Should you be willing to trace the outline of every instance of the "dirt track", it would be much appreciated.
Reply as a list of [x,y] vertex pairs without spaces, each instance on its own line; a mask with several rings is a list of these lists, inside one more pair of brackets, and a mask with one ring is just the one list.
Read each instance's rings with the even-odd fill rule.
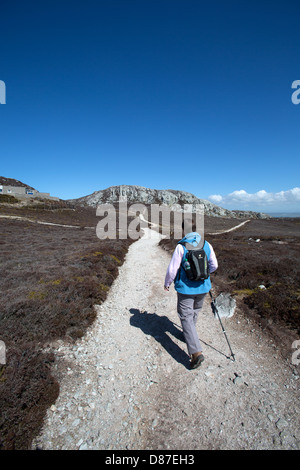
[[236,359],[235,363],[229,359],[228,347],[218,321],[213,317],[208,298],[198,322],[199,337],[202,342],[205,360],[199,369],[191,370],[176,311],[176,293],[172,287],[168,293],[163,290],[163,283],[170,256],[158,246],[159,234],[149,230],[144,237],[132,245],[105,302],[97,308],[97,319],[86,335],[73,346],[60,342],[54,345],[58,364],[56,372],[61,384],[61,392],[56,404],[49,410],[43,432],[34,442],[33,448],[52,449],[173,449],[177,450],[216,449],[300,449],[298,376],[290,363],[284,361],[273,343],[265,338],[254,324],[237,314],[224,322]]

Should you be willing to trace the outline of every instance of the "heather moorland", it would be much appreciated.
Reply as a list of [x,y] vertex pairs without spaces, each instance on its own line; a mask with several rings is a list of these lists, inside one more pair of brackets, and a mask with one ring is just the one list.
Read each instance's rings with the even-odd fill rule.
[[[2,304],[0,322],[0,339],[5,342],[7,354],[7,364],[0,366],[1,434],[0,449],[28,449],[41,428],[46,411],[55,401],[59,393],[59,383],[52,373],[52,368],[55,358],[53,354],[44,352],[45,346],[58,339],[71,342],[83,336],[95,319],[94,305],[103,303],[133,240],[100,240],[96,237],[95,228],[97,221],[94,209],[54,206],[10,207],[6,204],[2,208],[1,214],[24,217],[30,220],[0,219],[1,269],[1,280]],[[214,293],[229,292],[237,299],[238,314],[251,316],[265,333],[273,336],[285,357],[289,355],[292,339],[299,336],[300,296],[299,271],[299,219],[282,219],[252,220],[236,231],[214,235],[210,234],[223,231],[238,224],[239,220],[207,217],[205,221],[206,239],[212,243],[219,261],[219,268],[213,279]],[[160,246],[171,253],[177,240],[161,240]],[[75,226],[77,228],[38,224],[33,221],[40,221]]]

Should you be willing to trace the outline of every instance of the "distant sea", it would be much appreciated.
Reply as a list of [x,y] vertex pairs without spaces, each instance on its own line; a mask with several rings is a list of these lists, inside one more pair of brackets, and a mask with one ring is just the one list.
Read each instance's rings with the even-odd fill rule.
[[295,218],[300,217],[300,212],[289,213],[279,212],[276,212],[272,213],[266,213],[272,217],[278,217],[291,218]]

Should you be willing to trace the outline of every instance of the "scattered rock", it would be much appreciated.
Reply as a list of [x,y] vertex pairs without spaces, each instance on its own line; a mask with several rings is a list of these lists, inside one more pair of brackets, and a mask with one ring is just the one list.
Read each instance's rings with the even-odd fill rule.
[[286,420],[282,418],[279,418],[277,422],[275,424],[277,428],[281,431],[285,428],[288,427],[288,424]]
[[158,424],[158,420],[156,417],[152,422],[152,427],[155,428]]
[[240,376],[236,376],[234,380],[233,381],[235,385],[243,385],[244,383],[244,381],[242,377]]
[[215,301],[215,305],[218,311],[220,318],[231,318],[234,314],[236,306],[236,302],[234,298],[228,293],[221,293],[216,297]]

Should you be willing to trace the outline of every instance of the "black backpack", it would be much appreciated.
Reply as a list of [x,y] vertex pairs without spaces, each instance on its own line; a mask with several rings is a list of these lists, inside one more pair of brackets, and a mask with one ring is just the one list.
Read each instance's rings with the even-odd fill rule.
[[207,255],[204,249],[205,240],[201,249],[187,250],[184,245],[184,253],[182,263],[182,265],[188,279],[194,281],[199,281],[207,279],[209,276],[209,271],[208,260]]

